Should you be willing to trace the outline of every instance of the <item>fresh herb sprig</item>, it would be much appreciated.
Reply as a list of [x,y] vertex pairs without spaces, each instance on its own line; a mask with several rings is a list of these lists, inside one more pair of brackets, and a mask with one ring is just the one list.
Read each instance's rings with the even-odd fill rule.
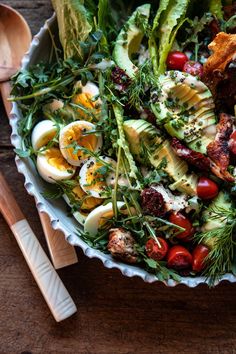
[[198,233],[194,237],[198,243],[209,244],[211,245],[211,249],[207,257],[205,262],[206,266],[205,270],[203,274],[208,278],[210,285],[214,285],[215,282],[225,273],[233,271],[233,265],[234,251],[236,243],[235,237],[236,225],[236,211],[232,209],[228,210],[222,207],[217,206],[209,210],[209,214],[212,221],[213,220],[220,221],[222,226],[213,229],[208,231]]
[[157,88],[157,81],[154,76],[150,60],[146,60],[139,68],[139,69],[134,77],[131,82],[131,83],[128,88],[128,93],[127,93],[129,105],[134,107],[138,109],[144,105],[144,101],[146,93],[147,93],[148,89],[152,88],[152,90],[156,88]]

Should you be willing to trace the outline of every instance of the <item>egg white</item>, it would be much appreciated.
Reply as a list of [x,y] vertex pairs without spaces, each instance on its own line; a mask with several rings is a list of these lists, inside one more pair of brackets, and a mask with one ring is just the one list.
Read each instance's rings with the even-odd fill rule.
[[81,81],[78,81],[75,85],[75,89],[80,89],[82,93],[86,93],[92,96],[90,97],[92,98],[98,96],[99,96],[99,89],[97,85],[90,81],[89,81],[84,85],[83,86]]
[[[91,235],[95,236],[97,233],[99,228],[99,224],[104,214],[111,212],[112,217],[113,215],[113,206],[111,202],[109,202],[109,203],[105,205],[101,205],[97,207],[92,211],[89,213],[84,223],[84,231],[89,233]],[[117,204],[118,209],[120,209],[124,206],[124,202],[118,201]]]
[[[86,129],[87,131],[96,129],[95,125],[89,122],[85,121],[74,121],[61,129],[59,139],[59,146],[62,154],[67,161],[72,165],[76,166],[80,166],[84,161],[88,159],[89,156],[85,155],[78,158],[77,154],[70,153],[72,148],[69,149],[68,146],[74,142],[79,143],[80,135],[82,131],[83,134],[83,129]],[[101,149],[102,145],[102,135],[94,133],[93,135],[96,135],[96,146],[94,147],[93,152],[97,152]],[[86,144],[86,137],[84,137],[84,141]],[[81,146],[85,145],[82,142]],[[88,136],[88,142],[89,140],[89,135]],[[78,136],[75,134],[78,133]]]
[[[87,193],[92,196],[98,198],[106,198],[106,194],[103,194],[104,190],[104,187],[114,184],[115,178],[115,172],[111,171],[109,171],[105,178],[103,183],[102,184],[98,183],[96,183],[96,179],[97,177],[92,175],[94,167],[100,168],[101,163],[92,158],[85,162],[81,168],[79,174],[79,179],[81,188],[83,189],[85,193]],[[100,157],[101,159],[102,160],[110,165],[115,169],[116,167],[116,161],[109,157]],[[90,176],[94,176],[91,178],[94,182],[94,183],[90,188],[89,184],[92,182],[88,180],[88,177],[92,177]]]
[[50,148],[51,154],[51,158],[55,158],[56,160],[60,154],[60,159],[65,167],[64,169],[58,167],[54,164],[50,163],[50,159],[47,154],[48,152],[47,150],[38,154],[37,159],[37,168],[38,172],[42,178],[46,181],[50,183],[55,183],[55,181],[58,181],[72,178],[75,173],[76,169],[74,166],[70,166],[61,154],[59,149],[57,148]]
[[49,141],[56,135],[57,129],[55,125],[55,123],[50,120],[42,120],[35,126],[32,132],[31,138],[32,146],[35,151],[39,150],[42,147],[48,144]]

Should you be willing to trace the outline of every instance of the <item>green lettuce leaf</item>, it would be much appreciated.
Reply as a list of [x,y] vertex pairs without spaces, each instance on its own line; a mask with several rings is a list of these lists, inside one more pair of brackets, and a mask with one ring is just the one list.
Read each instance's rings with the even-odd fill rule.
[[170,0],[167,8],[164,12],[160,18],[160,22],[157,35],[159,39],[159,46],[158,50],[159,54],[158,74],[162,74],[166,68],[166,59],[168,54],[171,49],[172,45],[178,30],[181,25],[187,20],[185,17],[189,2],[189,0]]
[[161,0],[159,6],[158,10],[154,19],[153,24],[152,31],[154,31],[158,28],[159,22],[160,17],[163,12],[164,11],[166,10],[169,4],[170,0]]
[[155,37],[156,37],[156,32],[158,28],[160,16],[167,8],[170,0],[161,0],[159,6],[158,10],[154,19],[151,33],[148,44],[149,46],[149,51],[153,67],[153,70],[156,75],[158,72],[158,50]]
[[221,0],[210,0],[209,5],[209,11],[219,19],[221,20],[223,19],[222,4]]
[[89,21],[90,14],[87,11],[84,5],[84,0],[52,0],[52,4],[56,13],[58,22],[60,40],[63,48],[64,54],[64,59],[67,59],[71,57],[82,59],[83,57],[82,50],[80,46],[80,41],[85,41],[92,29],[92,26]]
[[104,48],[104,50],[108,51],[107,36],[107,25],[109,21],[109,10],[110,8],[108,0],[99,0],[98,7],[98,27],[101,31],[102,29],[103,35],[101,40],[101,44]]

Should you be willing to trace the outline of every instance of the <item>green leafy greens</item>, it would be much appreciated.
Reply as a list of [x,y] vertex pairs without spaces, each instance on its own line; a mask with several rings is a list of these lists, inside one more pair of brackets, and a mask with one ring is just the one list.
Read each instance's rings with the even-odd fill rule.
[[73,58],[82,59],[83,57],[83,53],[80,45],[80,41],[85,41],[92,29],[92,25],[89,21],[89,16],[84,5],[84,0],[51,0],[56,13],[58,21],[59,33],[61,43],[63,48],[64,58],[67,59],[73,57]]

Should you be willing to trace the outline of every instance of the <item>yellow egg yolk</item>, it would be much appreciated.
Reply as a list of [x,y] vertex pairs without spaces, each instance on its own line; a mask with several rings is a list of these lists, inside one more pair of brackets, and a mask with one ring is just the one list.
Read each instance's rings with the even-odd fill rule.
[[[97,138],[95,134],[82,135],[87,131],[91,130],[91,127],[84,126],[80,125],[74,125],[67,131],[64,138],[65,142],[65,146],[67,146],[75,142],[79,145],[88,149],[88,150],[93,151],[96,149],[98,139]],[[67,153],[72,160],[78,160],[86,158],[88,156],[83,151],[79,150],[75,153],[74,148],[72,147],[66,147]]]
[[48,133],[43,136],[38,144],[38,149],[39,149],[44,146],[48,144],[55,136],[56,135],[56,131],[51,131],[53,132]]
[[54,167],[61,171],[70,170],[72,169],[72,166],[69,164],[67,162],[63,157],[59,149],[55,148],[51,148],[46,150],[45,154],[48,164],[49,164]]
[[104,227],[108,222],[110,225],[109,221],[113,216],[114,215],[113,210],[111,210],[106,212],[100,217],[98,225],[98,229],[104,228]]
[[[76,94],[73,98],[73,103],[80,105],[84,107],[89,110],[89,111],[96,116],[100,113],[100,104],[98,100],[94,101],[93,98],[94,96],[89,93],[78,93],[80,94]],[[83,118],[87,116],[86,111],[78,107],[77,110]]]
[[87,191],[91,191],[91,190],[95,191],[99,193],[104,191],[106,186],[107,186],[105,177],[103,174],[99,173],[99,169],[104,166],[102,163],[91,161],[87,170],[86,175],[86,185],[85,187]]
[[94,208],[100,204],[102,203],[102,201],[101,199],[90,196],[89,196],[84,192],[80,186],[81,185],[77,185],[77,186],[73,188],[73,192],[79,200],[84,198],[83,202],[81,206],[81,210],[90,210]]

